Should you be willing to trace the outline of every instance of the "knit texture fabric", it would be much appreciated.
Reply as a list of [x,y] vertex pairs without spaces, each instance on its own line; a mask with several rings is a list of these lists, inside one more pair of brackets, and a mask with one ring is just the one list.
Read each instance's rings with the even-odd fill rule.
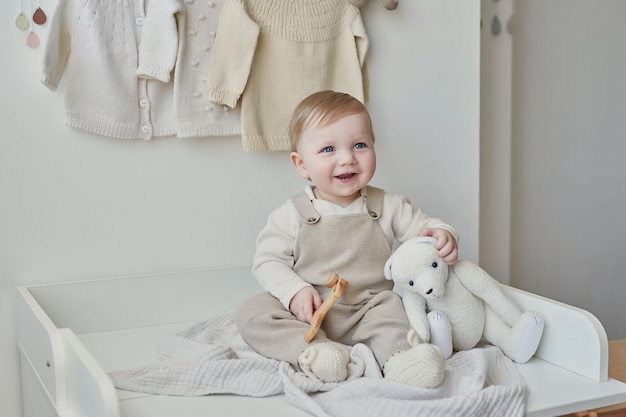
[[[59,0],[52,16],[42,63],[42,83],[55,92],[63,77],[67,125],[108,137],[148,139],[161,136],[228,135],[241,131],[238,113],[222,111],[222,106],[209,104],[206,92],[206,70],[213,39],[209,33],[217,31],[217,19],[224,0],[215,0],[207,2],[183,2],[175,0],[152,1],[136,0],[119,1],[97,0]],[[177,70],[173,78],[169,76],[176,65]]]
[[331,342],[325,342],[311,346],[301,353],[298,359],[298,363],[303,372],[311,378],[324,382],[340,382],[345,380],[348,376],[348,367],[350,360],[350,351],[347,347]]
[[243,149],[250,151],[268,150],[273,151],[290,150],[287,129],[292,111],[302,99],[314,92],[327,89],[345,92],[364,102],[366,95],[364,64],[369,42],[359,9],[343,0],[226,0],[221,15],[208,73],[209,100],[233,107],[241,106]]
[[399,352],[391,357],[385,364],[383,370],[384,377],[391,381],[422,388],[433,388],[439,385],[444,378],[445,364],[443,356],[440,350],[434,345],[423,343],[403,352]]
[[139,42],[141,38],[141,28],[145,18],[142,0],[120,2],[59,0],[50,23],[48,38],[45,48],[42,66],[42,82],[53,91],[58,88],[61,78],[65,78],[64,87],[67,125],[101,135],[120,138],[141,138],[148,139],[154,136],[168,136],[176,133],[176,124],[173,115],[173,90],[171,85],[157,81],[139,80],[135,75]]
[[524,417],[527,392],[525,383],[515,366],[498,348],[491,346],[455,353],[446,363],[446,372],[443,382],[435,388],[428,389],[397,383],[381,377],[379,368],[371,352],[364,344],[351,347],[350,374],[346,381],[338,383],[325,383],[310,378],[287,363],[266,358],[256,353],[242,341],[237,332],[230,312],[200,322],[178,333],[166,337],[157,345],[157,355],[154,360],[133,369],[114,372],[109,375],[117,388],[155,394],[193,396],[226,393],[250,396],[269,396],[284,392],[287,402],[317,417],[392,416],[399,417],[432,416],[461,417],[471,416],[492,417]]
[[199,1],[159,0],[148,2],[139,55],[137,75],[142,78],[159,80],[167,83],[173,75],[174,109],[177,126],[177,136],[182,137],[239,135],[241,131],[240,114],[228,107],[209,101],[207,90],[207,71],[214,44],[220,12],[223,6],[224,0]]

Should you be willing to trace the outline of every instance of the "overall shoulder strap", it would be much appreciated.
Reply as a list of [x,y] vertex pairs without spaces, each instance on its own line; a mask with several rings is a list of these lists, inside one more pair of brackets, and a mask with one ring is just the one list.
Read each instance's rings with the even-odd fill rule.
[[368,215],[371,219],[378,219],[381,215],[383,206],[385,191],[379,188],[370,186],[366,186],[362,193],[362,195],[365,199]]
[[302,191],[290,198],[296,209],[302,218],[306,223],[313,224],[318,222],[320,218],[320,214],[316,211],[309,197],[305,191]]

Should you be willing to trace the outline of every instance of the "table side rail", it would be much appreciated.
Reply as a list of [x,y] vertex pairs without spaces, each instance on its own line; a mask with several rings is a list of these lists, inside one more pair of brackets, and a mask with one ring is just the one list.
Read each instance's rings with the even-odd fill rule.
[[522,290],[501,284],[504,292],[525,311],[531,311],[542,317],[545,322],[544,332],[535,356],[553,364],[598,382],[608,381],[608,341],[606,333],[602,325],[596,317],[587,311],[582,309]]
[[120,417],[119,404],[115,388],[111,380],[107,374],[70,328],[60,329],[66,356],[67,390],[68,406],[76,416],[87,417]]
[[25,287],[18,287],[17,308],[17,342],[20,353],[30,366],[53,404],[58,407],[64,406],[67,402],[65,364],[65,358],[63,352],[63,344],[58,329]]

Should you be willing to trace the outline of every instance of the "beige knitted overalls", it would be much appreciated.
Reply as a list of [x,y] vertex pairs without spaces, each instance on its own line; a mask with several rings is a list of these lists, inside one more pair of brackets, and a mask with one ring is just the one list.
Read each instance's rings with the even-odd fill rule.
[[236,322],[243,339],[258,352],[264,356],[289,362],[297,367],[297,358],[305,349],[313,344],[331,340],[350,346],[362,342],[371,349],[381,367],[392,354],[409,349],[407,334],[410,327],[400,297],[392,291],[393,283],[385,279],[383,274],[384,264],[391,253],[391,243],[387,241],[377,219],[381,215],[384,191],[373,187],[368,187],[363,193],[367,207],[367,213],[325,216],[320,217],[306,193],[302,192],[291,199],[302,218],[302,225],[295,243],[294,252],[294,271],[318,290],[324,300],[331,290],[325,286],[326,281],[333,272],[349,282],[348,290],[327,314],[320,330],[310,345],[303,338],[310,325],[300,321],[269,293],[255,295],[244,302],[238,312]]

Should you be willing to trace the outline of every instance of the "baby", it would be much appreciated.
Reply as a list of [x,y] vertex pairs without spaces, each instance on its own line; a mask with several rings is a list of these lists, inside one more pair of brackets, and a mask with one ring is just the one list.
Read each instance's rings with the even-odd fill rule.
[[[450,265],[458,259],[457,234],[451,226],[413,207],[406,197],[389,193],[368,185],[376,170],[376,157],[371,119],[365,106],[351,95],[331,91],[321,91],[304,99],[294,110],[289,127],[292,151],[290,156],[297,173],[311,184],[271,213],[265,226],[258,235],[253,271],[264,292],[247,299],[238,310],[236,324],[244,340],[259,353],[267,357],[289,362],[310,377],[323,382],[339,382],[347,379],[350,360],[350,347],[358,343],[366,344],[373,353],[386,379],[421,387],[438,386],[443,379],[443,355],[437,347],[425,343],[412,347],[406,339],[410,326],[399,295],[393,292],[393,283],[384,277],[384,267],[395,241],[402,242],[418,235],[435,237],[439,255]],[[350,283],[347,291],[327,314],[320,330],[309,345],[303,340],[313,314],[331,290],[324,285],[333,272]]]

